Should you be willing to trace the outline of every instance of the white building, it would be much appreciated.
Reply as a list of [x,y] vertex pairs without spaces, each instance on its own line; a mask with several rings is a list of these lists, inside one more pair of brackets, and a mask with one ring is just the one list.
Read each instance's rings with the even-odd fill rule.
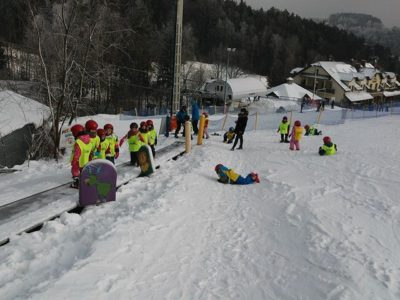
[[[243,99],[252,98],[259,96],[265,96],[267,89],[267,81],[262,79],[262,77],[248,76],[248,77],[228,79],[227,81],[215,79],[207,81],[204,85],[201,92],[205,94],[212,95],[216,98],[223,100],[224,101],[225,98],[227,103],[235,102],[235,101],[239,102]],[[226,84],[226,90],[224,89]]]

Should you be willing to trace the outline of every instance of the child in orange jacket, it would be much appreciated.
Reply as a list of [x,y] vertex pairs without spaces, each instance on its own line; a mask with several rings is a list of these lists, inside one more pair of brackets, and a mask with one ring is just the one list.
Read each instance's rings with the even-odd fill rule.
[[291,137],[290,141],[290,145],[289,149],[291,150],[295,150],[293,149],[296,148],[296,150],[300,150],[300,145],[299,143],[301,139],[303,133],[303,129],[301,126],[301,122],[298,120],[297,119],[294,123],[294,125],[290,134],[289,137]]

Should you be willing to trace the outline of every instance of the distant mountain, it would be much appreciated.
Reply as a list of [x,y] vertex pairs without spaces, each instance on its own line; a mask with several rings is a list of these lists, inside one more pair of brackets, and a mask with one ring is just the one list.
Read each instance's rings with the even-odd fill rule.
[[400,28],[394,27],[390,29],[384,26],[384,25],[380,19],[370,15],[353,13],[338,13],[330,15],[327,21],[328,25],[342,29],[364,38],[371,44],[377,43],[382,45],[391,49],[394,54],[400,55]]

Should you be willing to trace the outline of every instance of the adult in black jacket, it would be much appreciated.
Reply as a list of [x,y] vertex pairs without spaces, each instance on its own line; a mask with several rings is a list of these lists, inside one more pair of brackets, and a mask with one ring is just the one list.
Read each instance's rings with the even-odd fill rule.
[[240,144],[238,148],[239,149],[243,149],[243,135],[245,131],[247,125],[248,117],[248,111],[244,108],[243,107],[238,115],[238,121],[237,119],[236,124],[235,131],[236,135],[233,147],[231,149],[233,152],[237,144],[238,140],[240,140]]

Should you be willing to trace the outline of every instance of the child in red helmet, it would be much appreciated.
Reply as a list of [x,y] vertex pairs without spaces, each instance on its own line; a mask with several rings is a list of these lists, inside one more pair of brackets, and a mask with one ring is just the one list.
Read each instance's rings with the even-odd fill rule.
[[155,157],[155,145],[157,145],[157,133],[154,127],[153,121],[151,120],[147,120],[146,123],[148,131],[149,143],[150,146],[152,151],[153,157]]
[[301,139],[303,131],[303,129],[301,126],[301,122],[298,120],[297,119],[294,123],[294,125],[290,134],[289,137],[291,137],[290,141],[290,145],[289,149],[291,150],[295,150],[293,149],[296,148],[296,150],[300,150],[300,145],[299,143]]
[[98,154],[95,157],[95,159],[106,159],[106,152],[110,152],[110,144],[109,140],[106,139],[106,134],[105,130],[100,128],[100,129],[97,130],[97,135],[100,139],[100,143],[98,148],[97,151]]
[[91,159],[90,155],[92,152],[92,148],[91,139],[89,135],[85,132],[85,128],[79,124],[77,124],[71,127],[71,131],[75,139],[75,142],[72,150],[71,157],[70,162],[71,160],[71,170],[73,181],[71,187],[75,188],[79,188],[79,177],[80,173],[83,168]]
[[332,143],[331,139],[329,136],[325,136],[323,139],[323,147],[322,145],[319,149],[319,155],[323,156],[324,155],[333,155],[337,152],[337,148],[336,144]]
[[312,135],[310,136],[317,135],[321,135],[322,133],[322,131],[318,130],[315,126],[311,125],[310,127],[307,123],[304,127],[305,131],[305,136],[307,136]]
[[99,148],[100,143],[100,139],[97,135],[97,133],[98,125],[96,121],[92,120],[88,120],[85,124],[85,128],[91,139],[92,148],[91,159],[92,159],[100,154],[98,153],[97,149]]
[[142,135],[139,131],[139,127],[137,123],[135,122],[134,122],[130,124],[130,131],[122,138],[120,142],[121,147],[125,140],[127,140],[129,148],[131,161],[130,164],[133,166],[138,166],[138,152],[140,148],[144,143],[144,139]]
[[253,182],[259,183],[260,181],[257,173],[252,172],[245,177],[243,177],[232,170],[221,164],[219,164],[215,166],[215,171],[219,177],[218,182],[223,183],[224,183],[244,185],[255,183]]
[[108,123],[104,125],[104,129],[106,134],[106,140],[108,140],[110,145],[109,149],[110,150],[106,152],[106,159],[112,162],[113,163],[115,163],[115,158],[116,160],[119,156],[119,149],[118,136],[112,131],[114,130],[113,125]]

